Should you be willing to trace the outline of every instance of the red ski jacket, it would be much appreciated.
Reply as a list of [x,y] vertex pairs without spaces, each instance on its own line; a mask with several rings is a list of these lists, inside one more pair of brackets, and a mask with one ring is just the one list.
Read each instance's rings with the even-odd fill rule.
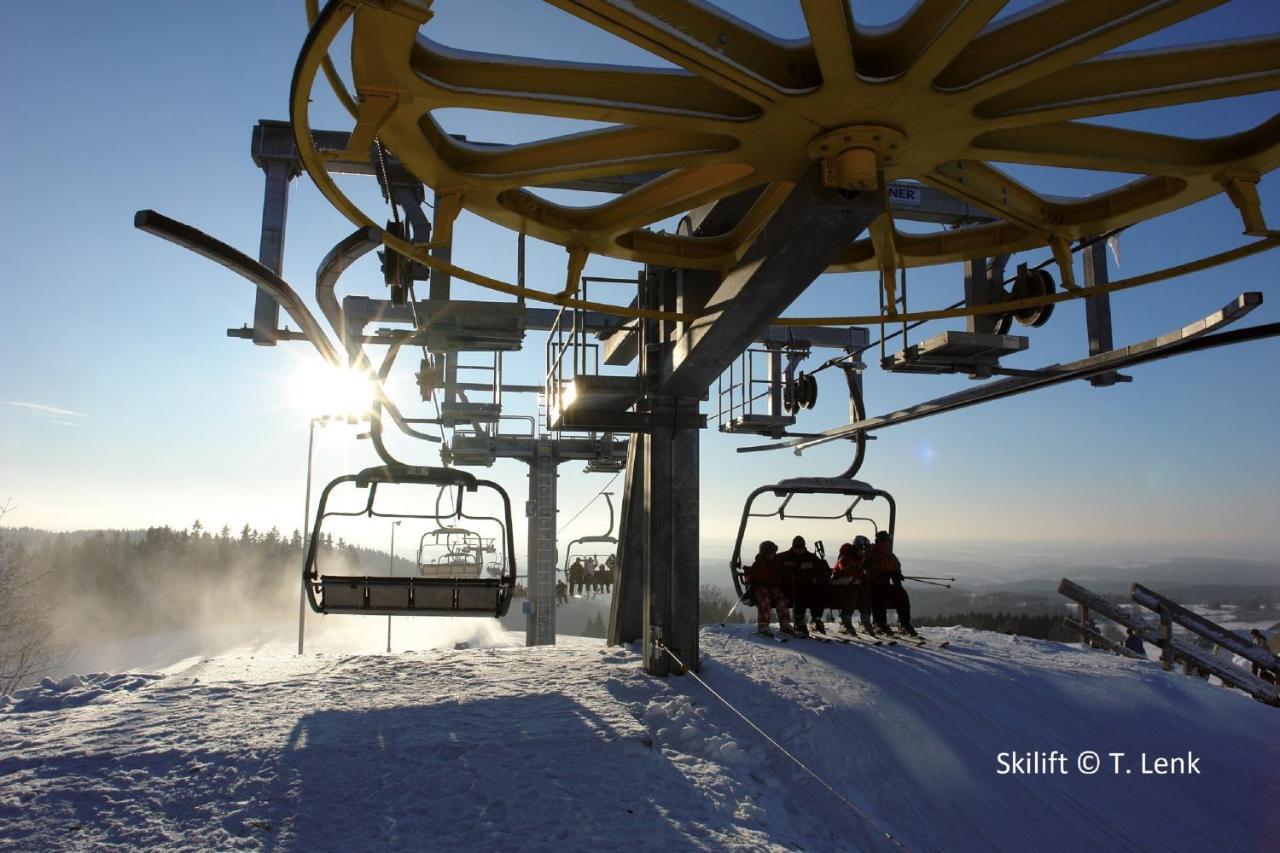
[[757,555],[756,559],[746,571],[746,581],[755,588],[772,588],[780,586],[783,578],[783,564],[777,557],[766,557],[762,555]]

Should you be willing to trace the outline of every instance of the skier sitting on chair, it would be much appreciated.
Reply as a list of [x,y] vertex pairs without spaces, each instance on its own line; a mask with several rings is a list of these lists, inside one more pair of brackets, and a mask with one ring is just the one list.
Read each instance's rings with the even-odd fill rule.
[[888,531],[882,530],[876,533],[875,543],[864,565],[872,581],[872,604],[875,631],[887,635],[892,634],[887,623],[887,609],[895,609],[898,614],[898,625],[902,632],[913,637],[918,635],[910,621],[910,604],[909,597],[902,585],[903,579],[900,561],[893,553],[891,540]]
[[569,568],[569,590],[571,595],[580,595],[584,590],[584,567],[581,558],[576,558]]
[[826,588],[831,576],[831,571],[825,560],[808,551],[804,537],[795,536],[791,548],[779,557],[791,572],[793,585],[793,598],[796,609],[795,631],[802,635],[807,635],[809,626],[805,614],[811,615],[813,629],[820,633],[826,633],[822,618],[822,612],[825,606]]
[[829,599],[833,606],[840,610],[842,631],[849,634],[857,634],[851,620],[853,610],[858,609],[863,628],[866,633],[871,633],[871,610],[867,598],[866,572],[863,567],[871,542],[864,536],[858,535],[853,542],[841,545],[838,558],[833,571]]
[[794,633],[791,623],[789,604],[785,591],[783,565],[777,555],[777,544],[767,540],[760,544],[759,552],[751,566],[746,569],[745,576],[750,592],[754,597],[757,610],[758,633],[769,634],[771,608],[777,610],[780,630],[786,633]]

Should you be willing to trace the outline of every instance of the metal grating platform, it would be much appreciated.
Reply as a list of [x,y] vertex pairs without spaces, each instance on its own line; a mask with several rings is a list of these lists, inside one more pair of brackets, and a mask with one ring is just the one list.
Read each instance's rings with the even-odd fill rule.
[[727,433],[759,435],[777,438],[782,436],[786,430],[795,424],[796,418],[791,415],[775,415],[748,413],[733,418],[726,423],[720,424],[720,431]]
[[891,372],[933,374],[972,373],[996,366],[1002,357],[1028,349],[1028,339],[1023,336],[947,331],[884,358],[881,367]]
[[589,427],[626,431],[631,420],[627,411],[634,405],[641,393],[640,378],[632,376],[580,375],[562,383],[556,398],[558,406],[548,411],[548,428],[554,430],[579,427]]
[[426,317],[423,342],[431,351],[519,351],[522,347],[526,324],[525,306],[516,303],[503,303],[434,299],[425,301],[421,310]]

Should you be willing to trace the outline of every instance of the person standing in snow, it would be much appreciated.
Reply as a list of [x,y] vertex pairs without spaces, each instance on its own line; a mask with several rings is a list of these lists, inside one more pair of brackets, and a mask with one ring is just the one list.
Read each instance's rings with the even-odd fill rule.
[[864,536],[858,535],[853,542],[841,545],[834,569],[830,589],[832,603],[839,608],[841,615],[841,631],[850,634],[857,634],[851,621],[853,609],[858,609],[864,632],[871,633],[871,611],[867,598],[866,572],[863,567],[871,542]]
[[781,555],[781,559],[791,575],[793,595],[796,611],[795,631],[802,635],[807,635],[809,630],[806,613],[812,616],[812,626],[815,631],[825,634],[825,627],[822,620],[822,613],[825,606],[826,588],[831,576],[831,571],[825,560],[808,551],[804,537],[795,536],[791,549]]
[[892,633],[887,624],[887,609],[896,609],[898,616],[898,624],[903,633],[915,637],[917,633],[911,623],[909,596],[904,588],[900,560],[893,554],[891,540],[888,531],[881,530],[876,533],[875,542],[863,567],[871,578],[872,604],[875,631],[888,635]]
[[556,584],[557,605],[568,603],[568,588],[564,581],[558,580]]
[[794,633],[791,621],[789,603],[784,584],[784,566],[778,555],[777,544],[767,540],[760,544],[759,551],[753,563],[745,572],[745,579],[756,602],[758,633],[769,634],[771,608],[777,610],[779,626],[784,633]]
[[1135,633],[1133,629],[1128,628],[1125,643],[1126,648],[1144,658],[1146,657],[1146,652],[1144,644],[1141,638]]
[[[1255,628],[1250,631],[1251,640],[1253,645],[1268,652],[1269,650],[1266,636],[1259,629]],[[1255,662],[1252,666],[1252,674],[1268,681],[1275,682],[1275,675]]]

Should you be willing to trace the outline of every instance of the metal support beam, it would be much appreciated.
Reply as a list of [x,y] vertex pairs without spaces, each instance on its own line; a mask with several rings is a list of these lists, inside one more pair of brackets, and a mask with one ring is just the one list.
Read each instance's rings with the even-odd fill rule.
[[738,267],[725,276],[707,303],[708,313],[689,323],[681,325],[671,357],[673,367],[660,388],[664,396],[701,397],[709,386],[829,265],[835,256],[865,229],[879,211],[875,193],[865,193],[848,198],[821,183],[819,167],[815,165],[798,184],[746,253]]
[[[290,180],[298,173],[287,161],[272,159],[264,164],[265,182],[259,258],[259,262],[277,275],[282,275],[282,271]],[[256,345],[274,346],[276,342],[276,333],[279,322],[279,305],[271,294],[260,288],[256,294],[254,311],[253,340]]]
[[[767,414],[772,417],[779,417],[785,414],[783,407],[783,384],[784,378],[781,347],[775,344],[766,345],[767,353],[767,375],[768,387]],[[752,390],[748,384],[746,396],[750,397]]]
[[635,642],[644,638],[643,568],[646,562],[647,542],[643,533],[646,523],[645,507],[644,444],[649,438],[643,434],[632,434],[628,443],[627,463],[618,534],[617,571],[611,608],[608,641],[611,646]]
[[[659,641],[694,672],[698,666],[699,434],[698,430],[661,428],[646,435],[643,446],[644,496],[643,533],[647,558],[644,562],[643,587],[644,668],[651,675],[682,674],[682,670],[658,645]],[[698,400],[660,400],[655,405],[655,414],[677,414],[676,409],[697,409]]]
[[[987,258],[979,258],[964,261],[964,291],[966,308],[990,304],[992,300],[993,283],[990,278]],[[966,319],[966,331],[972,333],[990,334],[995,332],[996,315],[987,314],[983,315],[969,315]]]
[[[1110,294],[1105,293],[1085,298],[1085,310],[1089,355],[1093,356],[1114,350]],[[1100,240],[1091,245],[1084,255],[1084,282],[1086,287],[1109,283],[1106,246],[1106,240]],[[1089,378],[1090,384],[1096,387],[1105,387],[1121,382],[1131,381],[1131,377],[1125,376],[1113,371]]]
[[[780,326],[768,326],[757,338],[757,343],[806,343],[813,348],[845,350],[866,348],[869,341],[869,332],[863,327],[836,328],[832,327],[818,327],[797,329]],[[412,309],[408,305],[394,306],[387,300],[351,295],[343,298],[343,312],[352,323],[398,323],[409,324],[413,322]],[[626,328],[629,322],[624,318],[587,310],[581,317],[582,326],[588,331],[603,337],[611,335],[634,335],[634,330]],[[528,331],[549,331],[552,327],[560,309],[533,307],[526,307],[524,328]],[[417,307],[419,315],[425,322],[432,319],[433,306],[429,300],[420,300]],[[630,356],[622,364],[628,363],[636,357],[633,341]],[[500,306],[505,303],[491,303]]]
[[528,524],[526,565],[529,609],[526,626],[526,643],[530,646],[555,644],[555,587],[557,567],[556,529],[557,481],[559,460],[554,440],[544,439],[537,443],[534,455],[529,461],[529,498],[526,508]]
[[[942,191],[923,184],[901,181],[890,184],[889,199],[895,219],[938,223],[951,225],[995,221],[990,212],[953,197]],[[631,191],[660,176],[659,171],[622,175],[607,175],[584,178],[569,178],[544,185],[553,188],[622,194]],[[268,156],[284,157],[301,166],[296,149],[292,127],[288,122],[262,119],[255,128],[255,138],[262,139],[258,149]],[[349,151],[350,134],[342,131],[313,130],[311,135],[318,149],[335,152]],[[330,173],[371,175],[375,173],[375,163],[367,159],[347,160],[338,157],[326,161],[325,166]],[[388,175],[393,182],[416,180],[388,150],[384,155]],[[501,150],[506,144],[469,140],[464,135],[452,134],[453,139],[490,150]],[[727,227],[718,212],[711,220],[721,234],[737,223],[734,219]],[[705,211],[693,211],[699,226],[707,215]],[[753,190],[739,194],[745,199],[754,201]]]
[[[429,293],[431,300],[446,300],[450,297],[451,283],[451,275],[446,271],[438,269],[432,271],[430,276]],[[449,215],[444,206],[439,204],[437,197],[436,218],[434,233],[439,234],[451,234],[453,223],[442,221],[442,217]],[[431,255],[434,259],[447,263],[452,263],[452,239],[443,245],[438,245],[431,249]]]
[[920,403],[888,414],[867,418],[811,436],[796,438],[774,444],[739,449],[740,453],[793,447],[802,451],[828,442],[847,439],[861,431],[871,431],[1070,381],[1085,379],[1109,369],[1132,366],[1205,349],[1280,336],[1280,324],[1267,324],[1215,335],[1208,334],[1244,317],[1263,302],[1261,292],[1246,292],[1221,309],[1194,323],[1156,338],[1070,363],[1050,365],[1034,371],[1025,371],[1016,376],[984,383],[979,386]]

